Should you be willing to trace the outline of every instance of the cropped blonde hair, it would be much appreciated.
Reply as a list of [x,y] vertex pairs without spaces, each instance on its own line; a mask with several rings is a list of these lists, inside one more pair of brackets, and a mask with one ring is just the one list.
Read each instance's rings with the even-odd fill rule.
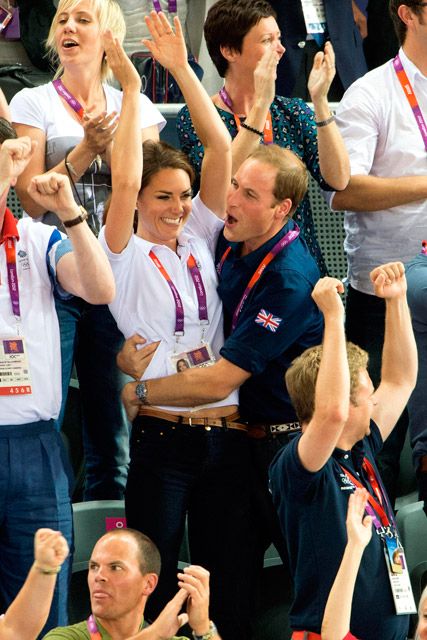
[[[112,32],[114,37],[118,38],[122,44],[126,31],[126,27],[124,17],[121,8],[116,0],[90,0],[99,22],[99,36],[109,28]],[[55,78],[61,76],[63,72],[63,67],[60,62],[55,39],[55,34],[58,24],[59,16],[63,13],[68,13],[72,11],[80,4],[81,0],[60,0],[58,4],[57,10],[53,19],[45,45],[51,62],[56,69]],[[109,67],[105,55],[102,60],[100,73],[101,77],[101,82],[112,78],[112,73]]]

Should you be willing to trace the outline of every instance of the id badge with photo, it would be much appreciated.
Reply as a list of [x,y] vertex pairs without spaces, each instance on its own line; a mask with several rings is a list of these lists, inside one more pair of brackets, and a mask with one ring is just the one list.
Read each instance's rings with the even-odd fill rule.
[[326,20],[324,4],[323,0],[302,0],[302,6],[307,34],[320,33],[324,33],[326,29]]
[[217,361],[209,343],[203,342],[197,347],[185,351],[170,353],[169,356],[169,362],[173,372],[181,372],[187,369],[211,366]]
[[396,613],[401,615],[412,614],[417,612],[410,581],[409,573],[403,548],[395,532],[390,532],[386,535],[381,535],[385,557]]
[[14,338],[0,339],[0,396],[23,395],[28,395],[32,393],[30,373],[24,337],[20,336]]

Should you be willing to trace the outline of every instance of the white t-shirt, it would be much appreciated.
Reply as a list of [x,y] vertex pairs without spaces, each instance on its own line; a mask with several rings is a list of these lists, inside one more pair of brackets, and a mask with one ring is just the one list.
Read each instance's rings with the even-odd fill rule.
[[[14,96],[10,104],[12,122],[39,128],[46,134],[46,168],[50,169],[63,160],[67,152],[79,143],[84,135],[83,127],[66,109],[63,100],[58,94],[51,82],[37,87],[23,89]],[[78,192],[82,201],[90,216],[89,223],[92,229],[97,232],[101,225],[104,208],[104,203],[111,189],[111,177],[109,168],[104,162],[100,172],[87,171],[77,183]],[[141,129],[156,125],[160,130],[165,126],[166,122],[159,110],[145,95],[140,94],[140,111]],[[104,86],[108,113],[115,111],[120,114],[123,94],[106,83]],[[49,213],[43,217],[43,221],[59,225],[58,218]]]
[[[133,234],[126,248],[119,255],[110,251],[105,240],[104,229],[100,233],[99,239],[107,254],[116,280],[116,298],[109,308],[126,339],[137,332],[149,342],[161,341],[152,360],[142,379],[157,378],[177,373],[169,360],[169,353],[197,347],[203,338],[210,344],[216,357],[224,343],[222,311],[222,305],[217,292],[217,276],[214,264],[214,251],[217,238],[223,224],[201,201],[198,195],[193,201],[192,212],[184,231],[179,238],[178,255],[166,246],[154,244]],[[184,306],[184,335],[179,337],[178,345],[174,334],[176,316],[174,303],[170,287],[149,256],[151,249],[161,262],[178,290]],[[191,253],[197,261],[206,291],[209,325],[205,326],[200,324],[198,303],[194,284],[187,266],[187,258]],[[206,406],[214,407],[238,404],[238,394],[235,390],[226,399]],[[161,408],[173,411],[188,411],[192,408],[165,406]]]
[[[353,175],[370,175],[378,177],[399,177],[407,175],[427,175],[427,155],[422,138],[411,109],[390,60],[359,79],[346,91],[337,111],[337,122],[348,151]],[[425,200],[393,207],[382,211],[346,212],[344,220],[346,235],[344,246],[348,260],[350,285],[363,293],[374,294],[368,273],[379,264],[397,260],[406,262],[419,252],[422,240],[427,237],[427,206]],[[400,48],[401,60],[425,118],[427,117],[427,80]],[[329,192],[326,197],[332,199],[335,193]]]
[[[53,227],[37,223],[27,218],[18,222],[18,230],[20,238],[16,245],[17,270],[21,313],[20,334],[24,337],[27,351],[31,379],[32,395],[1,396],[0,425],[22,424],[58,418],[61,402],[61,360],[59,326],[54,301],[52,280],[48,272],[48,263],[52,271],[52,276],[56,275],[56,264],[62,255],[72,249],[69,241]],[[17,337],[17,320],[13,314],[8,283],[5,246],[1,244],[0,252],[0,340]],[[47,254],[49,242],[53,233],[55,241]]]

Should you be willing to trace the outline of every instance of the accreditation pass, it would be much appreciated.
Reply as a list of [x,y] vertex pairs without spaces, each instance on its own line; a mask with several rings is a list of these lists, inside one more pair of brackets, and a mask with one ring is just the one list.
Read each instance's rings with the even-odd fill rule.
[[0,339],[0,396],[21,395],[27,395],[32,393],[30,373],[24,338],[21,336],[14,338]]

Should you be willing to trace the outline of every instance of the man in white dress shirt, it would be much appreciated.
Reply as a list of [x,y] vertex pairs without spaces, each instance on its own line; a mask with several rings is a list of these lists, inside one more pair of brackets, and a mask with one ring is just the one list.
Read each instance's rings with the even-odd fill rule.
[[[346,190],[331,195],[333,209],[345,209],[345,241],[349,270],[346,329],[348,338],[367,350],[370,356],[370,373],[375,384],[380,376],[381,348],[384,332],[384,307],[373,295],[368,275],[378,262],[409,261],[420,249],[422,239],[427,236],[427,221],[425,199],[427,195],[427,135],[424,120],[427,116],[427,2],[409,0],[404,5],[398,0],[390,0],[390,11],[401,46],[397,57],[367,74],[352,85],[345,94],[337,112],[337,120],[350,156],[352,177]],[[387,444],[379,466],[390,496],[394,496],[398,460],[405,436],[406,420],[401,419],[402,425]]]

